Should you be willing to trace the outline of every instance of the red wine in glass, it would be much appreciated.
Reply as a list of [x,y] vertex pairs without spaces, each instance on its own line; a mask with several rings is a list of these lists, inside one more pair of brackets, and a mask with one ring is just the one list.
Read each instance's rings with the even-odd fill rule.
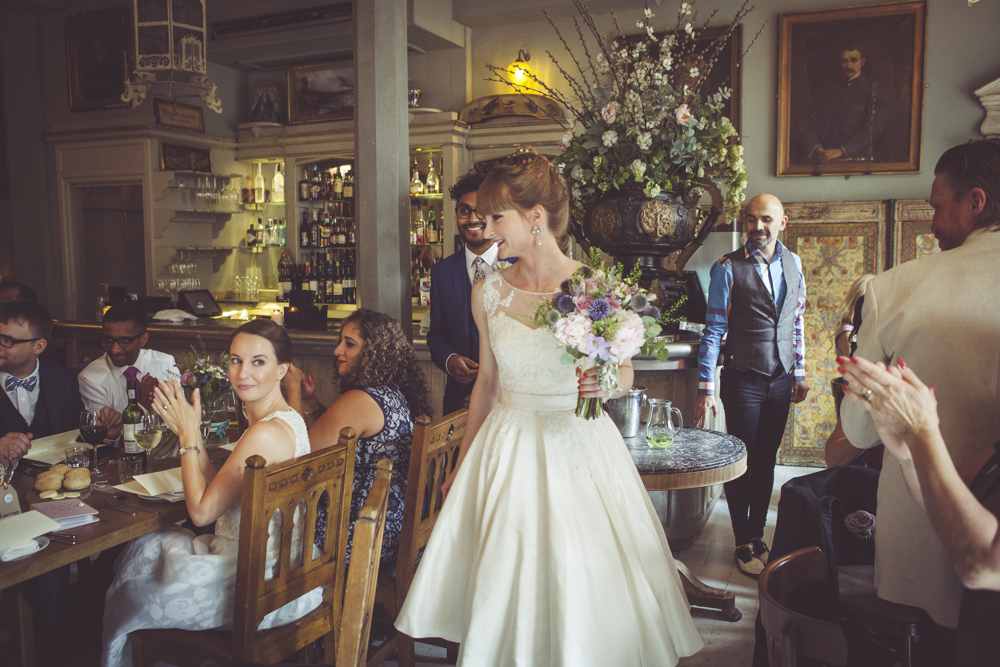
[[103,443],[107,435],[107,427],[103,425],[88,425],[80,427],[80,433],[83,439],[89,444],[97,446]]

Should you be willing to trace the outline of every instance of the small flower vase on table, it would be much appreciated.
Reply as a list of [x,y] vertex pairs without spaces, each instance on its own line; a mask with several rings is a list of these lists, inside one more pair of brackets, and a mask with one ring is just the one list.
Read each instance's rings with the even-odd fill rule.
[[212,403],[202,405],[202,415],[201,428],[203,440],[207,448],[229,444],[230,406],[229,396],[227,395]]

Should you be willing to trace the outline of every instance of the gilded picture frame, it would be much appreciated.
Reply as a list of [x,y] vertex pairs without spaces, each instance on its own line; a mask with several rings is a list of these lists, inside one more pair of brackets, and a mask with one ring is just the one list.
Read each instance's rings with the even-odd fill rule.
[[160,171],[188,171],[212,173],[211,152],[209,148],[194,147],[177,144],[161,142],[159,143]]
[[130,12],[123,7],[67,16],[65,22],[67,65],[70,107],[72,111],[89,111],[130,106],[120,98],[125,90],[124,81],[132,75],[132,49]]
[[354,86],[354,67],[351,59],[319,64],[291,67],[287,69],[288,121],[290,125],[353,119],[355,103]]
[[852,175],[896,173],[916,173],[920,172],[927,2],[919,1],[876,5],[780,15],[777,151],[777,176]]
[[176,102],[172,100],[157,97],[154,101],[154,111],[157,124],[161,126],[205,134],[205,125],[203,111],[201,107]]

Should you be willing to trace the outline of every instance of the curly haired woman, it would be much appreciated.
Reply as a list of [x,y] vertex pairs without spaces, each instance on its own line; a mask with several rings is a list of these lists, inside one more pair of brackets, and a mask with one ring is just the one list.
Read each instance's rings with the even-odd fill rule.
[[[393,466],[381,560],[390,561],[396,558],[402,519],[414,419],[421,414],[429,414],[426,379],[415,358],[413,350],[399,323],[387,315],[367,309],[359,309],[344,321],[335,353],[341,396],[327,409],[315,397],[316,380],[292,366],[283,385],[288,396],[288,403],[302,414],[309,426],[309,437],[313,451],[334,445],[341,429],[350,425],[358,434],[350,523],[351,541],[354,522],[372,484],[378,460],[390,458]],[[317,540],[322,540],[326,522],[317,527]]]

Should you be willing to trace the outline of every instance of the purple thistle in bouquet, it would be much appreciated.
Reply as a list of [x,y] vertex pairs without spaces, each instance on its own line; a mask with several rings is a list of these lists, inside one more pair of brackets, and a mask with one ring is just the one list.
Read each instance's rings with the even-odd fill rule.
[[217,364],[213,359],[202,338],[198,336],[200,350],[191,345],[191,352],[179,359],[177,364],[180,375],[179,381],[189,398],[194,389],[200,389],[202,405],[211,408],[219,407],[231,394],[232,389],[228,376],[228,353],[223,353]]
[[[575,365],[584,371],[597,367],[600,386],[608,397],[620,392],[620,364],[639,354],[661,360],[667,360],[666,341],[657,339],[662,329],[661,325],[672,320],[673,313],[685,300],[680,298],[665,314],[652,304],[656,297],[638,286],[639,272],[637,268],[624,277],[621,265],[606,268],[598,248],[591,248],[589,263],[582,266],[561,286],[561,290],[550,300],[543,301],[534,312],[533,324],[550,330],[560,344],[565,345],[562,363]],[[576,411],[577,416],[587,419],[598,419],[603,413],[600,399],[580,396]]]

